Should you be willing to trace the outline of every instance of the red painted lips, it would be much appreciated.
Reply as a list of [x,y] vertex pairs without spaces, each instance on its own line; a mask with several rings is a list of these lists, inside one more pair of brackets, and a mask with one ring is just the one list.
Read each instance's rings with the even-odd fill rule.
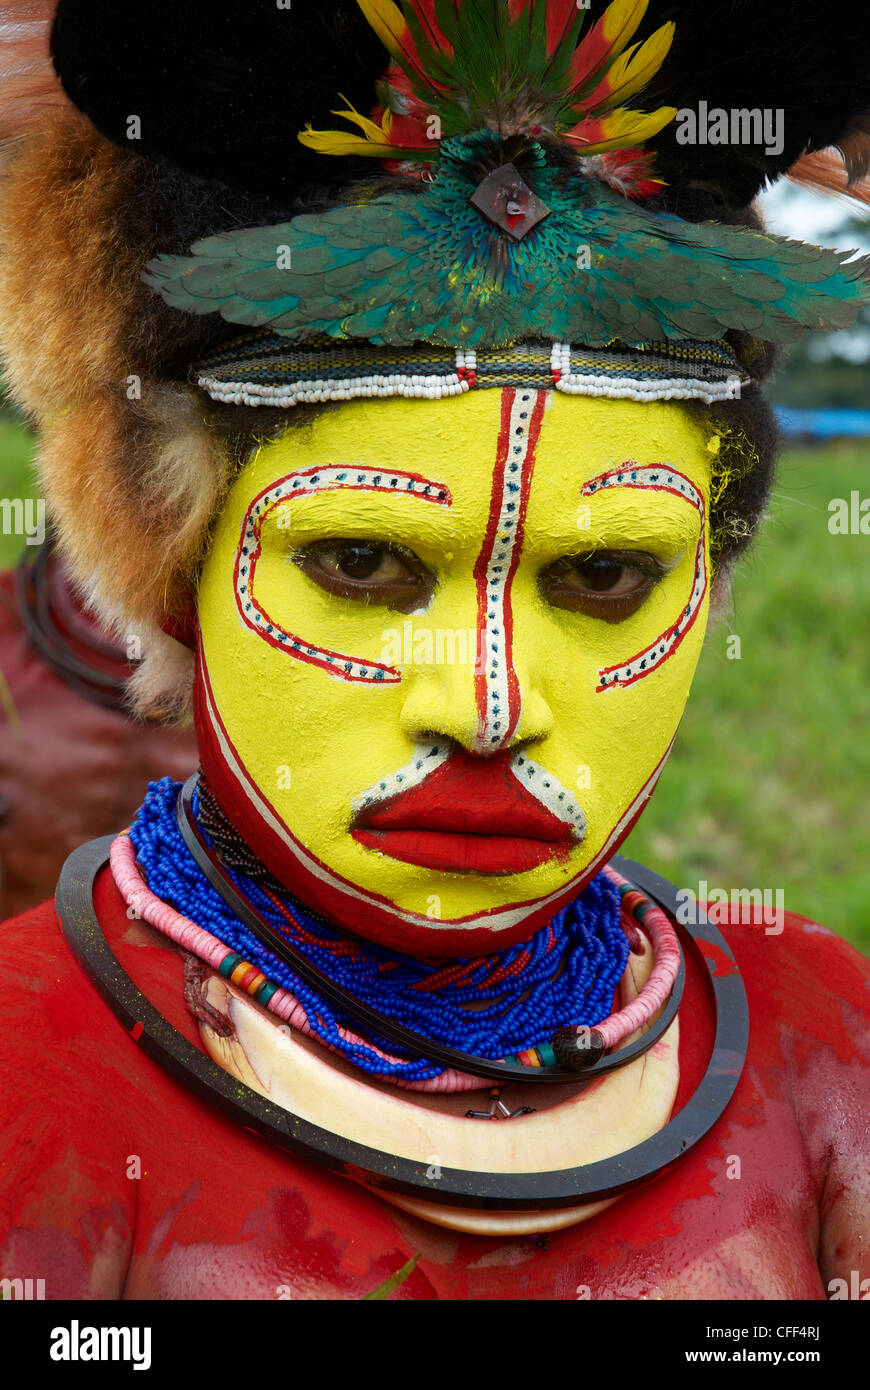
[[511,772],[509,751],[486,759],[458,750],[418,786],[358,813],[351,834],[361,844],[398,860],[441,871],[503,875],[527,871],[553,858],[564,857],[575,842],[571,825],[561,821],[528,792]]

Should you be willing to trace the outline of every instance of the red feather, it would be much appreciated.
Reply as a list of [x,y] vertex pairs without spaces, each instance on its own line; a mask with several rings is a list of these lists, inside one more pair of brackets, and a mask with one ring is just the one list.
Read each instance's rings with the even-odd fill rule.
[[572,86],[574,90],[586,84],[597,72],[603,62],[619,55],[628,43],[639,24],[646,8],[645,4],[639,3],[627,14],[621,30],[614,32],[613,27],[615,17],[611,12],[613,5],[608,8],[587,36],[583,38],[578,46],[572,62]]
[[560,46],[577,15],[578,11],[576,0],[547,0],[546,13],[547,57],[551,58]]

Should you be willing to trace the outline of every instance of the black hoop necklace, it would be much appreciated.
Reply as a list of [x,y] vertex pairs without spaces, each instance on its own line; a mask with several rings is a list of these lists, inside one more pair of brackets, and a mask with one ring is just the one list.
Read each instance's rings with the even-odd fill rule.
[[[745,1061],[748,1038],[748,1011],[744,985],[728,943],[699,910],[697,925],[674,924],[684,946],[700,967],[716,1018],[715,1041],[703,1079],[682,1109],[661,1131],[623,1153],[584,1166],[543,1172],[482,1172],[442,1167],[433,1181],[430,1165],[366,1146],[278,1106],[227,1073],[172,1026],[146,998],[122,968],[103,933],[93,905],[94,880],[106,865],[112,836],[79,847],[66,862],[58,885],[56,904],[65,939],[105,1001],[143,1050],[191,1090],[249,1129],[299,1157],[336,1173],[343,1173],[393,1193],[451,1206],[515,1211],[566,1208],[616,1196],[655,1177],[678,1162],[717,1122],[734,1093]],[[677,905],[676,889],[652,871],[616,856],[611,862],[674,919]],[[730,966],[726,973],[704,954],[704,946]]]
[[[63,582],[52,583],[58,567],[57,556],[50,538],[32,556],[25,552],[18,566],[16,577],[16,593],[19,615],[29,642],[46,664],[69,685],[86,698],[105,707],[124,711],[125,685],[136,663],[127,662],[122,649],[94,628],[79,631],[76,651],[61,619],[81,623]],[[55,604],[62,606],[59,614]]]
[[184,842],[196,863],[226,905],[272,953],[344,1015],[353,1019],[366,1033],[374,1033],[432,1063],[500,1083],[585,1085],[639,1058],[662,1038],[678,1013],[686,974],[682,958],[668,1001],[656,1022],[635,1042],[607,1056],[603,1039],[595,1028],[561,1028],[550,1042],[555,1056],[566,1064],[531,1066],[486,1059],[435,1040],[408,1027],[369,1006],[311,962],[267,920],[229,874],[220,854],[205,840],[192,806],[199,775],[193,774],[179,791],[175,816]]

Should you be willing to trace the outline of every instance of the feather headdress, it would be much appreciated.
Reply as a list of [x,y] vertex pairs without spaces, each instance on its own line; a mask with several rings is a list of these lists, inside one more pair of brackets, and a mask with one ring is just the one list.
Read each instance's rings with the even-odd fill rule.
[[[300,143],[320,154],[362,154],[430,166],[429,182],[422,192],[397,191],[271,227],[213,237],[194,246],[192,257],[159,257],[148,266],[147,282],[171,304],[192,314],[220,313],[226,320],[299,339],[320,334],[402,346],[419,341],[475,347],[511,344],[524,336],[597,345],[617,339],[630,345],[673,339],[714,339],[735,328],[774,342],[790,341],[806,326],[834,328],[849,324],[870,294],[870,264],[743,228],[698,224],[633,206],[601,181],[587,161],[619,151],[630,154],[669,125],[678,108],[663,105],[648,115],[624,106],[659,75],[675,34],[670,21],[628,49],[648,9],[648,0],[614,0],[583,38],[585,12],[562,0],[357,0],[394,62],[380,88],[385,107],[380,126],[351,108],[342,113],[363,130],[361,136],[305,128]],[[566,148],[587,158],[570,165],[554,156]],[[644,192],[656,187],[647,170]]]
[[338,112],[360,127],[362,136],[308,130],[300,136],[302,144],[321,153],[365,155],[429,163],[437,159],[437,140],[488,130],[502,137],[552,137],[586,156],[641,145],[672,119],[676,108],[665,106],[648,115],[625,105],[640,93],[663,62],[674,36],[674,23],[665,23],[643,42],[627,47],[645,15],[648,0],[614,0],[587,35],[581,37],[587,12],[571,0],[546,5],[539,0],[510,0],[504,4],[433,0],[360,0],[360,8],[394,60],[377,89],[384,104],[380,126],[351,110]]
[[[67,95],[106,137],[130,149],[128,117],[140,116],[139,152],[171,160],[191,172],[268,194],[273,203],[305,186],[354,181],[371,159],[349,160],[343,173],[325,170],[317,152],[295,140],[306,124],[325,129],[338,97],[354,112],[370,115],[377,85],[384,77],[400,101],[403,88],[425,107],[439,90],[446,103],[452,89],[462,107],[461,72],[449,69],[451,36],[468,6],[461,0],[418,0],[414,4],[348,0],[276,6],[275,0],[143,0],[123,5],[114,0],[59,0],[53,39],[55,62]],[[610,80],[615,82],[620,65],[636,64],[641,43],[675,26],[665,60],[654,74],[637,67],[646,109],[710,107],[781,110],[784,139],[780,152],[745,144],[679,144],[673,122],[651,139],[660,176],[674,189],[701,189],[729,207],[748,205],[767,179],[783,175],[804,153],[840,144],[854,179],[866,172],[869,152],[867,59],[870,12],[862,0],[830,0],[823,8],[798,0],[719,0],[709,5],[676,0],[650,0],[648,5],[560,0],[488,0],[490,35],[499,25],[506,45],[512,30],[521,52],[514,82],[533,86],[522,43],[532,34],[548,63],[554,52],[573,61],[569,26],[581,21],[576,33],[591,65],[608,53]],[[416,91],[399,59],[413,69],[419,39],[419,58],[433,51],[455,85],[441,92],[438,71],[416,74]],[[480,46],[474,62],[498,71]],[[546,73],[546,83],[562,82],[556,64]],[[619,100],[635,102],[639,90]]]

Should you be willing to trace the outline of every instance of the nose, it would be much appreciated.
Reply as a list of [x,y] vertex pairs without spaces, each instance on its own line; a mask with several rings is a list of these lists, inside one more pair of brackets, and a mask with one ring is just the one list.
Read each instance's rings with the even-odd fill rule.
[[479,636],[477,659],[462,663],[434,663],[407,667],[403,674],[405,694],[399,723],[403,731],[412,742],[424,742],[433,737],[447,738],[478,756],[492,756],[502,751],[542,741],[553,729],[553,714],[527,662],[520,669],[514,655],[506,662],[503,652],[493,652],[485,634]]
[[[444,664],[406,672],[407,690],[402,717],[404,729],[416,741],[433,733],[451,738],[462,747],[481,756],[491,756],[518,745],[540,741],[552,730],[552,714],[534,677],[547,653],[534,653],[528,646],[516,647],[513,605],[514,581],[519,569],[535,449],[548,397],[545,391],[508,389],[501,392],[501,426],[486,525],[473,569],[473,596],[477,638],[472,669]],[[450,605],[456,614],[471,595],[463,595],[463,602]]]

